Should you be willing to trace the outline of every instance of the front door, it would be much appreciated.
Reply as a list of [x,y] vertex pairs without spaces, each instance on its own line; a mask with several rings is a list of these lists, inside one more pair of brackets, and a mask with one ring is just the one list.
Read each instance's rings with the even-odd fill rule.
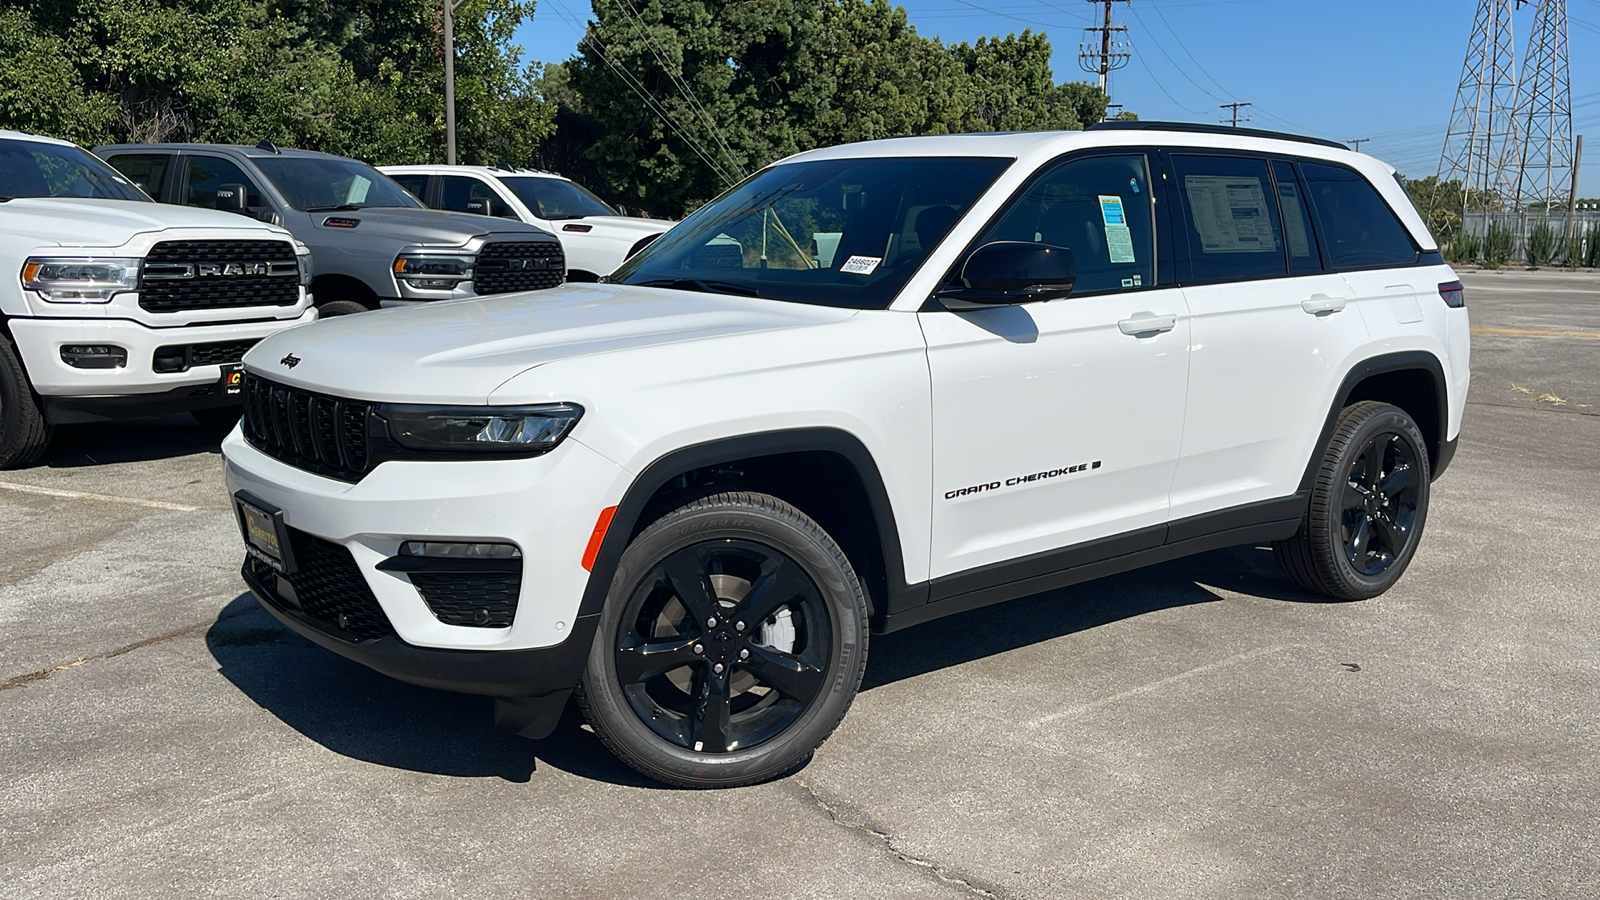
[[[1073,295],[1066,299],[966,312],[921,312],[932,380],[934,502],[931,573],[934,578],[1115,536],[1114,553],[1161,544],[1184,419],[1189,323],[1181,290],[1156,284],[1154,208],[1144,153],[1069,158],[1036,176],[973,245],[1004,240],[1037,241],[1072,249],[1079,277]],[[1048,567],[1054,556],[1034,561]]]

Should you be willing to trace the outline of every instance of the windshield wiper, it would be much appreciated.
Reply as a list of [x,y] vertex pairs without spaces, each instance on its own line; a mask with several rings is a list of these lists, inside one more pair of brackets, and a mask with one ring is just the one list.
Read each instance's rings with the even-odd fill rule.
[[631,283],[640,286],[656,287],[760,298],[760,293],[749,286],[731,282],[713,280],[682,278],[663,278]]
[[310,212],[353,211],[364,209],[364,206],[352,204],[341,204],[337,205],[311,207],[307,208],[303,211]]

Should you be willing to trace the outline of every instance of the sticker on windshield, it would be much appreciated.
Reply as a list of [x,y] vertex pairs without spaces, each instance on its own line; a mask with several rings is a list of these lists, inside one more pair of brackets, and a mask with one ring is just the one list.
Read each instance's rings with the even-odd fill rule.
[[871,275],[881,263],[882,258],[861,256],[851,256],[841,265],[839,271],[843,273],[863,275]]

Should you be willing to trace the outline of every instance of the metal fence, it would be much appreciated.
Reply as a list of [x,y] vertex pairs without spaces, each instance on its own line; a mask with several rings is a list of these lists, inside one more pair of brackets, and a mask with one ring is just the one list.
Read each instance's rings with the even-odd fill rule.
[[1600,208],[1585,208],[1575,211],[1570,217],[1566,210],[1546,212],[1475,212],[1464,215],[1455,255],[1463,261],[1482,260],[1540,265],[1594,266],[1600,263]]

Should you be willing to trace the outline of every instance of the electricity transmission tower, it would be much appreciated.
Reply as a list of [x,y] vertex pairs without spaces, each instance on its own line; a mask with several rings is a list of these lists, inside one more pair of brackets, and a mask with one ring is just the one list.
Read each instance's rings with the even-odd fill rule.
[[1533,28],[1523,63],[1516,118],[1522,141],[1515,185],[1515,203],[1520,208],[1524,203],[1547,205],[1566,200],[1573,162],[1573,137],[1568,57],[1567,0],[1538,0]]
[[1131,58],[1130,48],[1126,39],[1127,25],[1112,26],[1113,3],[1128,3],[1132,0],[1087,0],[1092,4],[1103,7],[1103,21],[1102,25],[1085,28],[1084,38],[1080,43],[1079,65],[1085,72],[1098,75],[1099,88],[1109,96],[1108,77],[1111,71],[1122,68],[1127,65]]
[[[1439,167],[1437,182],[1458,181],[1462,189],[1458,207],[1466,213],[1468,204],[1480,201],[1486,208],[1515,195],[1519,140],[1516,114],[1517,86],[1512,25],[1513,4],[1519,9],[1527,0],[1479,0],[1478,7]],[[1436,188],[1429,207],[1438,208],[1445,200]]]
[[1233,102],[1235,103],[1220,104],[1219,108],[1231,111],[1231,121],[1228,123],[1233,127],[1237,127],[1241,121],[1248,122],[1251,120],[1247,116],[1241,120],[1240,115],[1240,110],[1254,105],[1249,102]]

